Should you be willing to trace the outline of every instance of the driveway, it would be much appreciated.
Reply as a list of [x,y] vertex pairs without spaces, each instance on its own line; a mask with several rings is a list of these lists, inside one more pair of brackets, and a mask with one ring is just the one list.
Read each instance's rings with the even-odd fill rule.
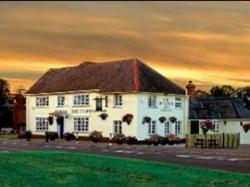
[[112,144],[110,147],[108,143],[99,143],[95,144],[91,142],[84,141],[74,142],[76,141],[67,142],[63,140],[58,140],[47,143],[41,139],[36,139],[29,141],[21,139],[0,139],[0,152],[24,151],[35,150],[46,150],[76,152],[85,153],[89,153],[122,157],[136,158],[140,159],[157,161],[169,163],[180,164],[198,167],[209,168],[231,171],[239,172],[243,172],[250,173],[250,146],[242,146],[237,149],[204,149],[184,148],[184,145],[170,146],[161,146],[139,145],[129,145],[125,144],[121,145]]

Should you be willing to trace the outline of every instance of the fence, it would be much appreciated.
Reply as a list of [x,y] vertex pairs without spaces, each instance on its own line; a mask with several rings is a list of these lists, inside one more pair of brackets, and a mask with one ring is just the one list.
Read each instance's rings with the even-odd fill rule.
[[[218,147],[221,148],[238,148],[240,144],[240,133],[235,133],[231,134],[227,133],[224,133],[220,134],[207,134],[207,140],[211,139],[215,139],[218,144]],[[197,140],[197,138],[204,139],[205,139],[205,135],[201,134],[193,134],[189,135],[186,135],[186,147],[193,147]]]

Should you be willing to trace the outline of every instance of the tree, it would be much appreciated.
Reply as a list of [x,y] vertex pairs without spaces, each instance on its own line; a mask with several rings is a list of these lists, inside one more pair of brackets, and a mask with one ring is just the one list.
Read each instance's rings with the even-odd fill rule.
[[3,79],[0,79],[0,106],[2,106],[6,104],[9,96],[10,94],[9,85],[7,81]]
[[214,96],[225,96],[234,97],[236,94],[236,90],[230,85],[224,85],[220,86],[213,86],[210,90],[211,95]]

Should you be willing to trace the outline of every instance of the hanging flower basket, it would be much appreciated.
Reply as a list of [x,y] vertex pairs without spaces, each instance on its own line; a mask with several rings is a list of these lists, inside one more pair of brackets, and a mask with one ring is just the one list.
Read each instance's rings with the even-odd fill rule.
[[51,116],[49,116],[48,119],[50,125],[54,124],[53,123],[53,117]]
[[133,115],[131,114],[127,114],[123,116],[122,120],[123,122],[127,122],[127,124],[130,124],[133,118]]
[[105,120],[108,116],[108,114],[104,113],[100,114],[99,117],[101,117],[102,120]]
[[177,118],[173,116],[169,118],[169,121],[173,123],[176,122]]
[[246,123],[248,124],[243,124],[242,126],[244,131],[245,131],[246,134],[250,128],[250,123]]
[[208,120],[207,120],[203,122],[201,122],[201,128],[202,130],[204,135],[206,135],[207,132],[212,129],[213,125],[212,121]]
[[142,121],[143,124],[148,123],[152,122],[151,121],[151,118],[149,116],[145,116],[143,119],[143,123]]
[[166,117],[162,116],[160,118],[159,116],[159,120],[162,124],[163,123],[168,119]]
[[57,124],[62,124],[63,122],[63,117],[59,116],[61,117],[57,117],[56,122],[57,120]]

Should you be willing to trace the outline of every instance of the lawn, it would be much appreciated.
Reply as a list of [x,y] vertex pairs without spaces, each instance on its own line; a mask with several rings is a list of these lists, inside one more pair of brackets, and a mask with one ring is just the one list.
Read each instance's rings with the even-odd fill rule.
[[155,162],[132,159],[119,158],[93,155],[89,154],[58,152],[31,152],[9,153],[0,153],[0,186],[33,186],[31,187],[40,186],[99,186],[120,186],[118,187],[127,186],[211,186],[250,186],[250,175],[237,173],[227,172],[176,165],[159,163]]

